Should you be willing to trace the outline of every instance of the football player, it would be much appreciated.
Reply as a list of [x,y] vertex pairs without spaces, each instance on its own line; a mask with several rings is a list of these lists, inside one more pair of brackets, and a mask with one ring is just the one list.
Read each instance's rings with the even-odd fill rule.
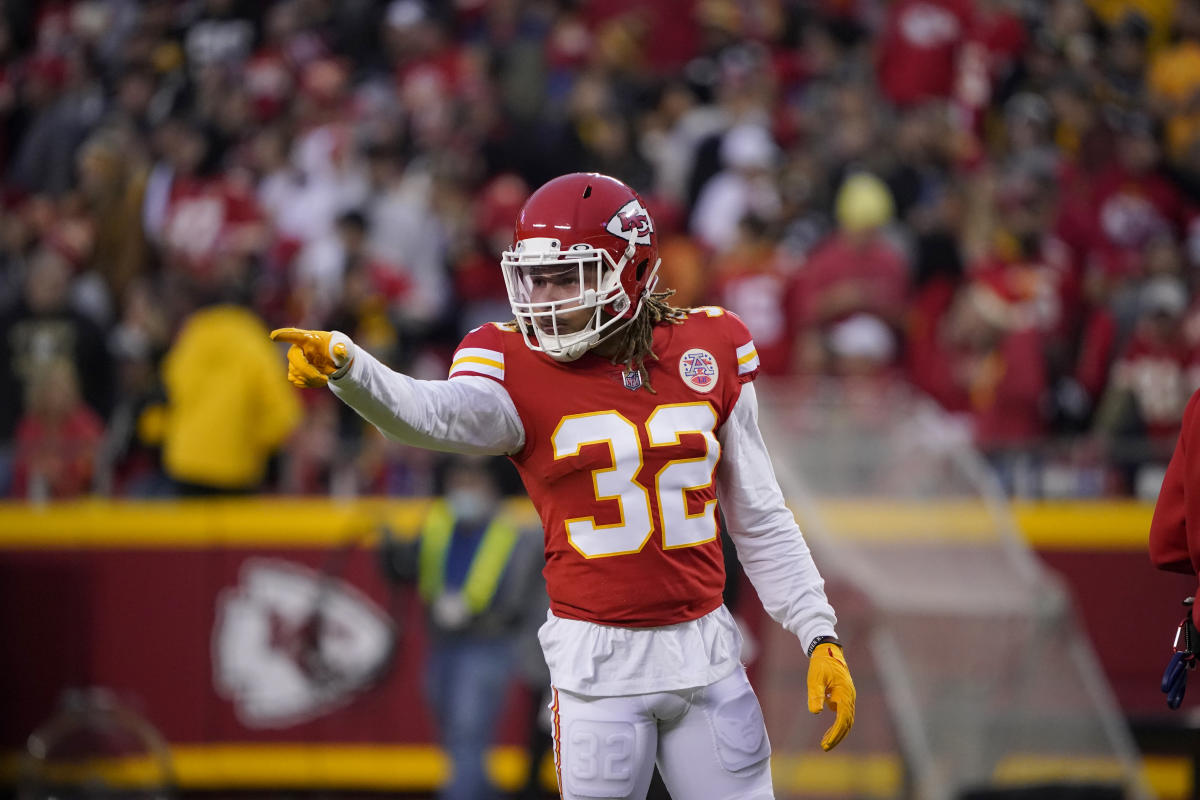
[[301,387],[325,385],[390,438],[412,445],[463,453],[506,454],[516,464],[544,526],[547,586],[552,608],[538,635],[551,673],[555,760],[562,798],[645,798],[655,759],[673,797],[771,799],[770,748],[760,707],[739,659],[741,640],[734,619],[722,603],[724,572],[716,509],[719,501],[742,563],[770,615],[798,637],[809,652],[808,709],[817,714],[827,704],[837,715],[820,743],[826,751],[839,743],[853,724],[855,690],[834,631],[835,617],[813,559],[778,486],[757,421],[755,346],[742,320],[718,307],[680,309],[667,303],[670,292],[654,292],[659,261],[653,219],[633,189],[605,175],[577,173],[553,179],[531,195],[516,220],[514,245],[500,259],[515,320],[487,324],[470,332],[456,350],[446,381],[419,381],[389,369],[341,333],[280,329],[271,337],[289,343],[289,380]]

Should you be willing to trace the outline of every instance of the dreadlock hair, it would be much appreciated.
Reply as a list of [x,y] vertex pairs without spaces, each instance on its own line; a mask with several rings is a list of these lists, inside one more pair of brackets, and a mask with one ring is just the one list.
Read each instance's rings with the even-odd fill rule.
[[657,394],[644,363],[647,357],[658,360],[658,356],[653,351],[653,334],[655,327],[661,323],[682,324],[688,313],[688,309],[673,306],[667,301],[676,291],[672,289],[661,292],[646,294],[636,315],[621,332],[617,350],[612,360],[613,364],[625,366],[627,370],[640,372],[642,384],[651,394]]

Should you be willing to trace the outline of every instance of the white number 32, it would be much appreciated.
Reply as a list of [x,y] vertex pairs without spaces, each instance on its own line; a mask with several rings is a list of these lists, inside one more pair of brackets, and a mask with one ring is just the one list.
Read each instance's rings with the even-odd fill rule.
[[[640,552],[655,529],[648,489],[635,480],[645,461],[637,426],[616,410],[564,416],[551,436],[555,460],[576,456],[584,445],[603,444],[609,447],[613,467],[591,471],[596,500],[616,500],[621,508],[620,522],[600,526],[593,517],[577,517],[565,521],[570,545],[588,559]],[[710,541],[716,537],[715,499],[707,501],[699,514],[687,513],[686,492],[711,486],[721,447],[714,434],[718,416],[710,403],[702,402],[658,406],[644,423],[650,447],[679,446],[681,434],[700,434],[706,443],[704,456],[670,460],[654,476],[663,549],[690,547]]]

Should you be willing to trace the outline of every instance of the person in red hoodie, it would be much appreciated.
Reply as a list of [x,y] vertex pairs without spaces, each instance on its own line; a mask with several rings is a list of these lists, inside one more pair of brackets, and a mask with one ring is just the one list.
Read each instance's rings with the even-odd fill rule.
[[68,359],[61,358],[50,361],[39,370],[28,388],[27,409],[15,431],[16,451],[11,497],[34,501],[61,500],[78,497],[92,491],[97,454],[105,431],[103,421],[82,399],[74,366]]

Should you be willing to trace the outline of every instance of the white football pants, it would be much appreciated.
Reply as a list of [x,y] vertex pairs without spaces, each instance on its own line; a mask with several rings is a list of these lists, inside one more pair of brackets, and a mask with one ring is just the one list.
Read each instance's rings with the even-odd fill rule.
[[553,688],[551,706],[555,761],[562,800],[589,798],[645,800],[655,761],[672,797],[684,800],[773,800],[770,767],[770,747],[760,706],[742,668],[708,686],[658,693],[609,697],[588,697]]

